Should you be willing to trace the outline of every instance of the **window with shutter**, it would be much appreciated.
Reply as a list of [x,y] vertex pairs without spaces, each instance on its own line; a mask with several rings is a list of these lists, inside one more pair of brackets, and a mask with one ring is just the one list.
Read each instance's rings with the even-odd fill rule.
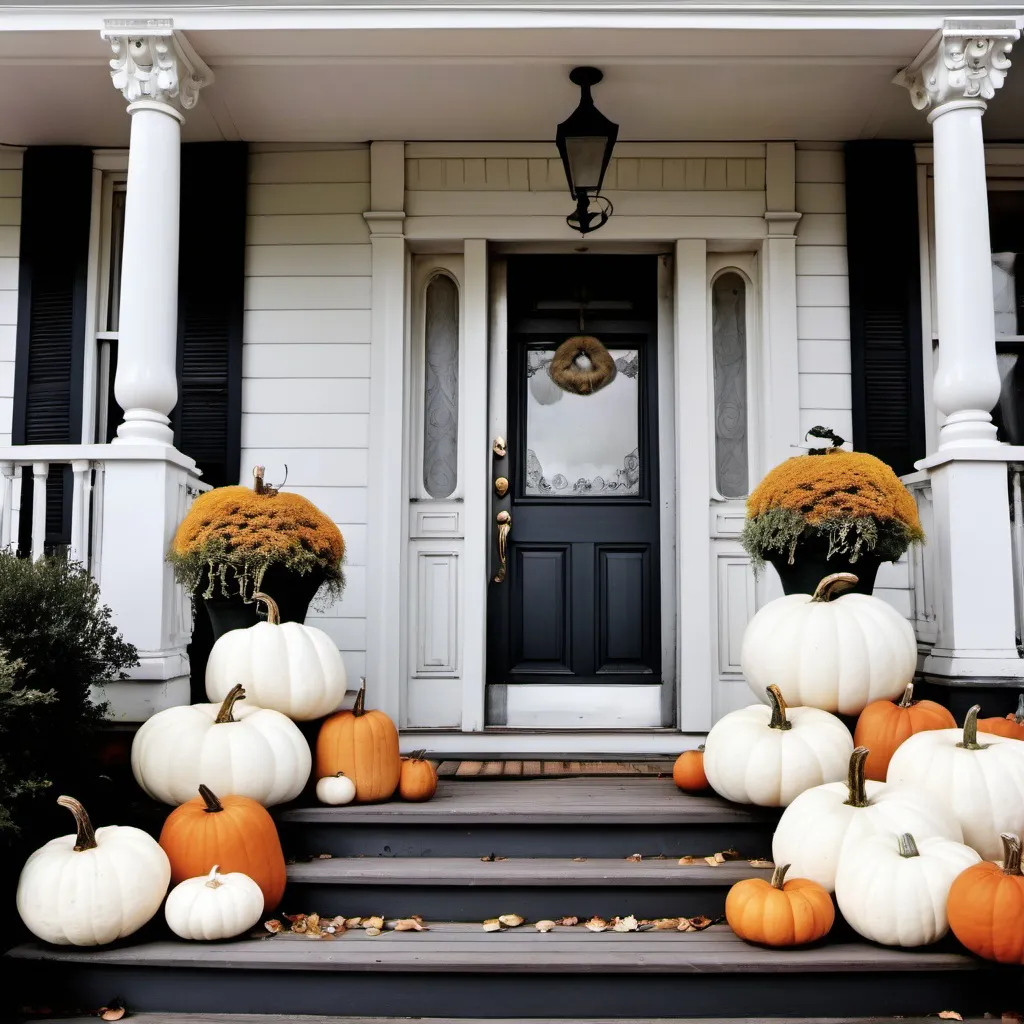
[[[19,261],[19,299],[12,439],[15,444],[65,444],[81,442],[84,336],[92,182],[92,150],[78,147],[28,147],[23,158],[22,212]],[[51,551],[70,542],[70,466],[51,466],[47,492],[46,547]],[[31,520],[32,491],[31,474],[23,475],[20,548],[26,551]]]
[[889,463],[899,475],[913,471],[915,461],[925,456],[925,446],[916,165],[913,146],[910,142],[858,141],[846,144],[846,213],[849,273],[854,446]]

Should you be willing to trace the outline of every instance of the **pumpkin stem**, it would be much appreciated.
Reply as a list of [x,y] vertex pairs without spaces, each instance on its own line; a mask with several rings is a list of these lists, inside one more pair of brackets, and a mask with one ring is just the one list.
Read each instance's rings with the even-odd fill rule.
[[365,677],[361,677],[360,682],[360,688],[356,697],[352,712],[355,717],[362,717],[365,713],[365,690],[366,684]]
[[699,753],[703,754],[705,750],[705,746],[703,743],[698,746],[697,751]]
[[1013,717],[1017,725],[1024,725],[1024,693],[1020,693],[1017,709]]
[[977,740],[977,722],[981,707],[976,704],[969,709],[966,715],[963,730],[963,740],[956,745],[960,748],[975,751],[988,748],[989,744],[979,744]]
[[82,852],[97,848],[95,832],[85,808],[79,801],[71,797],[63,795],[57,798],[57,803],[71,812],[75,818],[77,829],[76,843],[74,847],[74,852]]
[[217,877],[219,870],[219,865],[214,865],[209,874],[205,885],[212,889],[216,889],[222,886],[224,884]]
[[200,795],[204,801],[205,805],[204,812],[213,813],[223,811],[223,805],[217,796],[210,789],[202,783],[198,788]]
[[416,761],[423,760],[426,753],[426,748],[414,751],[409,755],[410,760]]
[[783,865],[776,865],[774,869],[770,882],[771,886],[776,889],[782,890],[784,886],[785,876],[792,865],[787,864]]
[[904,858],[910,858],[920,856],[918,848],[912,835],[907,833],[898,836],[899,855]]
[[792,723],[787,720],[786,713],[787,705],[778,687],[773,684],[767,688],[766,692],[772,711],[769,727],[773,729],[788,730],[792,728]]
[[1003,833],[1000,837],[1003,844],[1004,852],[1003,873],[1007,875],[1014,875],[1018,876],[1022,875],[1021,866],[1021,841],[1018,835],[1011,833]]
[[267,624],[276,625],[280,624],[280,616],[279,607],[274,599],[262,592],[255,592],[252,596],[253,601],[265,605],[267,612]]
[[845,804],[856,808],[862,808],[868,806],[865,779],[865,764],[870,752],[867,747],[861,746],[853,751],[850,757],[847,782],[849,794]]
[[222,703],[219,711],[215,719],[215,724],[222,724],[234,722],[235,720],[232,716],[233,705],[239,700],[245,699],[245,692],[244,687],[240,684],[236,684],[228,693],[225,697]]
[[[908,683],[905,689],[904,693],[897,706],[901,708],[908,708],[912,706],[913,702],[913,693],[914,687],[913,683]],[[1024,695],[1022,695],[1022,700],[1024,700]]]
[[265,490],[265,484],[264,480],[265,470],[265,466],[256,465],[253,470],[254,485],[253,490],[258,495],[262,495]]
[[860,581],[854,573],[833,573],[821,580],[816,588],[812,597],[812,602],[827,603],[844,591],[856,585]]

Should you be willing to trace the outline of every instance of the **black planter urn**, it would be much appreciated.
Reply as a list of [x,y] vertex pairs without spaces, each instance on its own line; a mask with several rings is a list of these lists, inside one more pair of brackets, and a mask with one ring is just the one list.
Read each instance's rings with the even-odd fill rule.
[[836,573],[851,573],[858,578],[858,583],[846,592],[871,595],[882,559],[871,552],[863,552],[854,560],[844,553],[835,553],[828,558],[829,541],[827,537],[813,534],[804,536],[797,542],[792,565],[785,554],[774,554],[767,558],[779,574],[784,594],[813,594],[822,579]]

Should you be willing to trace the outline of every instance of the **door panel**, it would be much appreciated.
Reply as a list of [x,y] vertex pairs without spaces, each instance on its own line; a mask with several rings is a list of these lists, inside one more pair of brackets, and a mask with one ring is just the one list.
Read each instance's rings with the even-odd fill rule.
[[[507,511],[512,520],[507,542],[507,575],[492,585],[489,599],[488,682],[493,685],[537,683],[564,684],[661,683],[660,537],[657,426],[657,265],[654,257],[577,255],[562,257],[511,257],[508,262],[507,391],[509,430],[507,461],[495,464],[495,476],[508,472],[509,494],[494,502],[492,512]],[[582,396],[555,384],[548,370],[554,353],[568,338],[581,335],[597,337],[615,364],[613,377],[603,388]]]

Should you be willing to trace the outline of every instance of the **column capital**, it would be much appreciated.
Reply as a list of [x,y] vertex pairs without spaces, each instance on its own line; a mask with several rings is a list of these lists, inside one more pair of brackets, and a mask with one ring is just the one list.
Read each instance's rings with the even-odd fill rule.
[[982,106],[1002,86],[1011,63],[1008,57],[1014,43],[1021,35],[1014,19],[1003,18],[975,18],[971,19],[948,19],[917,58],[896,76],[893,83],[907,88],[915,109],[930,111],[930,117],[935,117],[946,104],[966,102]]
[[110,43],[113,54],[110,64],[112,82],[130,104],[144,99],[171,105],[176,100],[185,111],[195,107],[201,89],[212,83],[214,76],[210,69],[195,52],[185,37],[174,29],[171,18],[138,18],[134,19],[105,19],[101,37]]

